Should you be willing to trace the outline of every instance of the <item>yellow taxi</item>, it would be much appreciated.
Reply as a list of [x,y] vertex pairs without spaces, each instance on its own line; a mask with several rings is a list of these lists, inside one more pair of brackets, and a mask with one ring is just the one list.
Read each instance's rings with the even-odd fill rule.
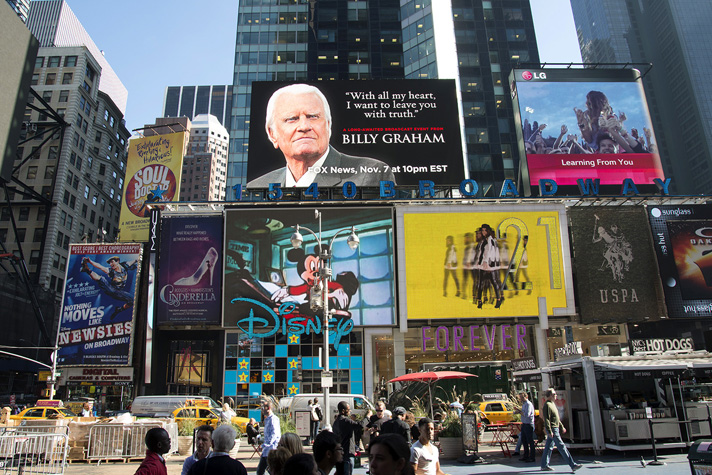
[[481,413],[481,419],[484,424],[489,424],[508,423],[514,421],[514,407],[511,402],[503,400],[495,400],[493,401],[488,401],[479,403],[479,410]]
[[[221,419],[221,415],[217,410],[210,407],[208,400],[188,400],[186,405],[173,411],[173,416],[177,423],[188,420],[192,422],[196,427],[202,425],[209,425],[216,428]],[[233,416],[230,421],[237,426],[242,433],[246,433],[246,426],[249,422],[249,418]]]
[[35,406],[27,408],[16,415],[11,415],[9,419],[16,420],[29,420],[52,419],[57,419],[77,417],[75,413],[63,406],[61,401],[57,400],[39,400]]

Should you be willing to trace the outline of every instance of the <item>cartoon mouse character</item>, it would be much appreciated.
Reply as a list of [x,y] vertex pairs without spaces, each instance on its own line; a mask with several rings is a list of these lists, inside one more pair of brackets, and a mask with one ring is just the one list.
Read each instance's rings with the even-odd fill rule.
[[[297,263],[297,270],[303,282],[299,285],[283,287],[272,294],[272,300],[276,303],[280,303],[290,296],[304,295],[307,303],[300,305],[300,313],[307,314],[314,314],[309,308],[309,300],[321,266],[321,261],[318,255],[318,246],[315,246],[313,254],[306,254],[304,250],[300,248],[288,250],[287,260]],[[359,287],[358,280],[353,272],[348,271],[339,273],[333,280],[329,281],[328,289],[329,307],[337,315],[350,317],[348,310],[352,296],[356,293]]]

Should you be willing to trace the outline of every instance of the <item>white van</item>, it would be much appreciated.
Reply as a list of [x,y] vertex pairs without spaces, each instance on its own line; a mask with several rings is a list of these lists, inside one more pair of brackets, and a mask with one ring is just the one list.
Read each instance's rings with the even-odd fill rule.
[[356,414],[362,417],[370,410],[375,414],[375,408],[373,404],[366,396],[359,394],[329,394],[330,409],[329,413],[325,410],[323,393],[309,393],[307,394],[300,394],[293,396],[289,406],[289,412],[292,419],[297,427],[297,433],[301,436],[305,437],[309,435],[310,412],[309,405],[316,397],[322,409],[324,417],[321,423],[322,427],[326,424],[333,425],[334,420],[338,414],[338,407],[339,402],[344,401],[350,405],[351,410],[351,414]]
[[223,409],[220,405],[210,397],[194,395],[157,395],[155,396],[139,396],[135,398],[131,405],[131,414],[138,417],[171,417],[174,410],[185,405],[187,400],[208,400],[211,407],[218,410]]

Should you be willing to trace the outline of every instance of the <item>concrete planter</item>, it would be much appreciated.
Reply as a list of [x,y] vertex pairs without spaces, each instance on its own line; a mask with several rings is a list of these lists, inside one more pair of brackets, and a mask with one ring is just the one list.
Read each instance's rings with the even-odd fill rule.
[[193,436],[178,436],[178,453],[183,456],[192,455],[192,448]]
[[237,459],[238,453],[240,446],[241,441],[240,437],[235,439],[235,444],[233,448],[229,453],[229,456],[233,458],[233,459]]
[[441,452],[440,457],[443,459],[456,459],[464,454],[462,439],[462,437],[439,437],[440,444],[440,448]]

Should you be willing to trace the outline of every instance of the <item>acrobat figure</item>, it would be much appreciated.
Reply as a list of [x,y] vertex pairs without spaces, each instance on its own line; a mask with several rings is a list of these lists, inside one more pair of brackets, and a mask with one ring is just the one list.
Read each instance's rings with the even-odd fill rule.
[[499,279],[500,261],[499,251],[494,233],[491,227],[487,224],[483,224],[481,230],[483,239],[478,245],[478,260],[476,264],[479,270],[480,279],[478,287],[477,304],[478,308],[482,308],[482,292],[487,284],[491,284],[494,289],[496,299],[495,308],[499,308],[504,300],[502,293],[501,284]]
[[[122,306],[116,307],[110,316],[110,320],[114,320],[117,315],[123,311],[133,308],[134,302],[134,295],[125,290],[129,280],[129,270],[136,270],[137,266],[137,259],[127,262],[121,262],[119,256],[113,256],[106,261],[110,268],[105,267],[98,263],[93,261],[87,257],[83,258],[81,262],[81,271],[86,272],[105,294],[117,300],[125,302]],[[99,275],[89,267],[92,267],[103,272],[106,276]]]
[[452,276],[456,286],[457,291],[456,293],[456,297],[460,297],[460,290],[459,281],[457,275],[457,269],[458,265],[456,248],[454,244],[454,240],[453,236],[446,236],[446,252],[444,264],[443,296],[447,297],[447,289],[449,277]]
[[624,270],[629,271],[629,266],[633,259],[632,247],[623,234],[619,230],[616,224],[611,224],[609,232],[602,226],[598,226],[599,217],[594,215],[596,219],[594,224],[593,243],[597,243],[602,240],[605,241],[604,261],[599,268],[602,272],[607,267],[611,269],[614,281],[622,282],[624,278]]

